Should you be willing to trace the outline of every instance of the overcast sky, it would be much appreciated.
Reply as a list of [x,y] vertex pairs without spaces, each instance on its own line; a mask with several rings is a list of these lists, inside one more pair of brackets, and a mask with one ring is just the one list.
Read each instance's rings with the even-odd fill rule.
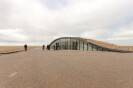
[[26,43],[30,45],[37,45],[48,44],[55,39],[59,37],[64,37],[68,36],[68,37],[72,36],[77,37],[83,37],[83,38],[99,40],[120,45],[128,45],[133,46],[133,0],[0,0],[0,45],[22,45]]

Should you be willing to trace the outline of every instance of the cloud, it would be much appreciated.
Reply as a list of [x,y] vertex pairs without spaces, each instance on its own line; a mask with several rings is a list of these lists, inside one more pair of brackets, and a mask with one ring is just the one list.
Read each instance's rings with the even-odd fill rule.
[[1,36],[0,37],[0,42],[22,42],[28,39],[27,38],[27,37],[21,34],[21,31],[16,29],[14,30],[9,29],[5,30],[4,29],[0,31]]
[[[132,37],[133,15],[133,10],[132,12],[133,5],[133,1],[131,0],[78,0],[0,0],[0,38],[2,43],[3,41],[5,45],[11,43],[16,44],[14,43],[24,44],[22,43],[36,44],[40,45],[43,43],[48,44],[54,39],[58,37],[67,36],[75,36],[94,39],[122,45],[129,45],[133,45]],[[129,43],[125,44],[124,44],[126,40]],[[2,31],[4,30],[5,32]],[[17,37],[19,38],[14,38]]]

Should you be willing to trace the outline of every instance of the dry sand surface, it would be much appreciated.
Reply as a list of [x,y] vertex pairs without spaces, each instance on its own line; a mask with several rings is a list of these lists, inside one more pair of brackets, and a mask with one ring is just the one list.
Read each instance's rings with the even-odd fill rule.
[[[24,47],[22,46],[0,46],[0,53],[6,53],[15,51],[24,50]],[[28,49],[34,48],[38,48],[40,46],[28,46]]]
[[133,88],[133,53],[120,53],[102,52],[98,52],[70,51],[43,51],[40,49],[32,49],[27,52],[22,52],[14,54],[0,56],[0,88]]

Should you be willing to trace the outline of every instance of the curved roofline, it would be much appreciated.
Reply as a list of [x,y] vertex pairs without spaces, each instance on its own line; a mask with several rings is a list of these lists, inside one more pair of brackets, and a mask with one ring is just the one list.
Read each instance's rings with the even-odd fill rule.
[[[120,50],[108,48],[97,44],[95,44],[91,42],[87,39],[85,39],[78,37],[62,37],[58,38],[52,41],[49,45],[51,46],[51,44],[58,40],[63,39],[76,39],[82,41],[83,41],[92,45],[105,49],[112,52],[116,52],[127,53],[132,53],[133,51]],[[87,40],[88,40],[88,41],[87,42]]]

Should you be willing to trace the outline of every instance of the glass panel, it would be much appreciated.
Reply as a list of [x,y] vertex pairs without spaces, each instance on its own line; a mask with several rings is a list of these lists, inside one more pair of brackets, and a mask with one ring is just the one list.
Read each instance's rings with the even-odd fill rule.
[[93,45],[93,51],[97,51],[97,46]]
[[65,39],[62,39],[62,49],[65,50],[66,49],[65,46]]
[[67,49],[66,44],[66,39],[64,39],[64,45],[65,51]]
[[73,50],[73,39],[71,39],[71,50]]
[[68,39],[66,37],[66,50],[68,50]]
[[55,48],[57,50],[59,50],[59,46],[60,46],[59,40],[58,39],[55,43],[55,46],[52,47]]
[[56,49],[56,46],[58,46],[59,41],[58,43],[59,40],[58,40],[54,42],[53,42],[50,47],[51,51],[52,50]]
[[88,45],[88,51],[92,51],[92,46],[89,42]]
[[71,48],[70,39],[68,39],[68,50],[72,49]]
[[76,38],[75,41],[75,50],[78,50],[78,42]]
[[76,40],[76,50],[79,50],[79,43],[77,39]]
[[77,45],[79,51],[80,49],[80,40],[77,40]]
[[87,44],[88,43],[84,42],[84,51],[87,51]]
[[80,41],[80,50],[83,50],[83,41]]
[[102,51],[104,50],[100,47],[99,46],[98,51]]
[[73,45],[72,43],[73,47],[72,46],[73,50],[77,50],[76,41],[76,39],[73,39]]

